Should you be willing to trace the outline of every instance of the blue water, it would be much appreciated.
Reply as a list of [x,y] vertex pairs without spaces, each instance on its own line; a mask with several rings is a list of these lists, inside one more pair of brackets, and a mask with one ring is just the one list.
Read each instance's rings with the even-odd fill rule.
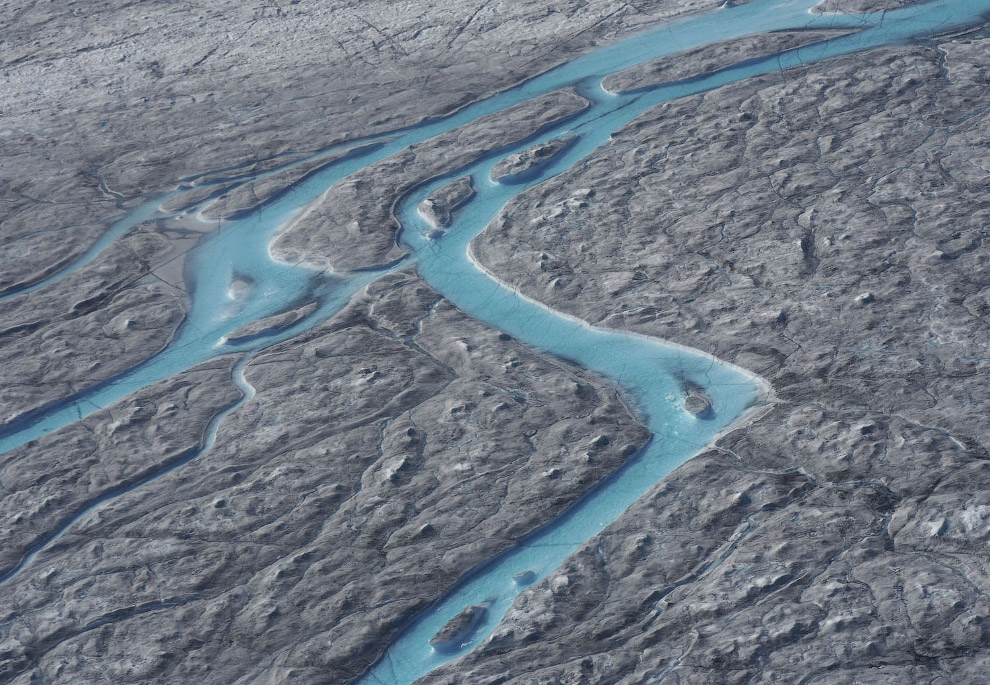
[[11,288],[0,296],[0,301],[32,293],[59,281],[65,277],[93,261],[96,257],[120,237],[139,224],[155,216],[158,205],[175,194],[171,194],[143,203],[118,220],[113,222],[109,227],[91,246],[64,268],[52,275],[33,284],[18,288]]
[[[750,3],[670,24],[594,52],[449,116],[364,141],[382,144],[361,151],[306,179],[277,201],[243,219],[226,223],[203,239],[186,261],[186,279],[192,294],[188,316],[173,342],[163,351],[128,372],[22,418],[0,435],[2,453],[109,405],[150,384],[169,377],[217,355],[232,352],[250,354],[305,331],[339,311],[360,288],[388,271],[415,264],[423,279],[463,311],[498,328],[529,345],[572,360],[617,382],[631,395],[655,436],[649,446],[564,515],[504,554],[471,572],[450,594],[410,623],[362,683],[409,683],[450,658],[434,652],[427,643],[434,632],[469,604],[491,603],[488,618],[461,650],[471,649],[489,634],[523,586],[511,580],[518,572],[531,571],[528,583],[541,579],[586,540],[616,518],[647,489],[736,421],[745,410],[765,398],[766,388],[754,376],[702,353],[644,337],[596,328],[546,308],[505,287],[473,263],[468,254],[468,244],[514,195],[569,168],[609,140],[610,134],[658,103],[704,91],[756,75],[972,24],[990,9],[990,0],[943,0],[880,15],[834,16],[807,13],[816,0],[756,0]],[[319,273],[270,260],[267,249],[277,230],[333,183],[405,147],[530,98],[569,85],[593,101],[591,107],[577,117],[421,186],[402,201],[397,212],[410,255],[397,265],[350,274]],[[600,88],[600,80],[615,71],[690,47],[751,33],[788,28],[855,28],[856,33],[740,65],[703,77],[624,95],[610,95]],[[568,135],[580,138],[548,164],[537,179],[519,185],[498,185],[487,180],[493,163],[538,141]],[[437,240],[414,209],[422,199],[441,185],[468,172],[474,176],[478,193]],[[224,337],[243,324],[284,311],[314,298],[320,302],[318,310],[286,330],[229,344]],[[46,286],[88,262],[129,227],[155,214],[148,202],[119,223],[72,267],[25,291]],[[714,403],[714,417],[699,421],[682,410],[684,382],[705,386]],[[239,280],[251,283],[245,292],[233,295],[231,285]]]

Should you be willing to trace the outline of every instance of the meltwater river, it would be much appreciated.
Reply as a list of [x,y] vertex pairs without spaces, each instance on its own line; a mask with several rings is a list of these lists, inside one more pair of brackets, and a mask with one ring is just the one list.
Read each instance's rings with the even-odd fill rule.
[[[520,590],[548,575],[562,560],[615,519],[651,486],[739,420],[746,411],[769,398],[770,389],[756,376],[702,353],[646,337],[593,327],[528,299],[493,278],[470,258],[469,243],[513,196],[564,171],[608,141],[611,134],[652,106],[760,74],[975,24],[990,10],[990,0],[942,0],[874,15],[815,15],[808,11],[818,0],[758,0],[672,23],[596,51],[447,117],[364,141],[373,143],[300,183],[276,201],[242,219],[225,223],[202,240],[186,261],[186,279],[192,294],[188,315],[173,343],[149,360],[114,378],[23,417],[0,435],[0,452],[5,452],[111,404],[140,389],[220,354],[243,353],[236,375],[253,353],[304,332],[339,311],[357,291],[386,272],[414,264],[423,279],[461,310],[540,350],[567,358],[618,383],[630,394],[655,437],[638,455],[559,517],[503,554],[471,571],[455,588],[406,627],[375,666],[361,679],[362,683],[408,683],[480,643],[494,629]],[[357,273],[321,274],[270,260],[267,248],[277,230],[333,183],[412,144],[549,91],[572,85],[593,103],[586,111],[521,143],[431,180],[403,199],[397,210],[410,255],[395,265]],[[605,76],[636,64],[699,45],[764,31],[803,28],[855,28],[855,33],[736,65],[706,76],[626,95],[609,95],[599,85]],[[577,140],[526,184],[502,185],[488,181],[491,166],[501,158],[540,141],[575,135]],[[477,193],[442,236],[434,238],[415,208],[428,193],[465,173],[473,175]],[[441,654],[428,645],[435,632],[467,606],[484,603],[490,607],[485,618],[458,650]],[[319,309],[290,328],[230,344],[224,337],[243,324],[278,313],[311,299],[319,300]],[[161,198],[141,206],[115,224],[91,250],[64,271],[23,292],[47,286],[96,258],[99,252],[140,221],[156,215]],[[704,387],[713,401],[714,415],[702,421],[683,411],[684,382]],[[230,298],[232,282],[246,275],[254,284],[237,302]],[[5,582],[24,569],[50,540],[40,542]],[[204,451],[213,444],[219,419],[211,426]]]

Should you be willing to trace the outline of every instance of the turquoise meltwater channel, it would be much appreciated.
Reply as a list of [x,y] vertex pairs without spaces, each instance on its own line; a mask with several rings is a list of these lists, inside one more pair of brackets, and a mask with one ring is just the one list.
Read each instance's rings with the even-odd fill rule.
[[[359,149],[289,190],[279,199],[244,218],[221,224],[187,256],[185,277],[191,293],[187,318],[173,341],[162,351],[125,373],[21,417],[0,433],[0,452],[6,452],[125,398],[135,391],[222,354],[242,354],[239,374],[250,355],[308,330],[338,312],[361,288],[385,273],[415,264],[423,280],[463,311],[544,352],[563,357],[611,379],[628,392],[653,434],[650,444],[558,518],[470,572],[449,592],[409,622],[360,683],[409,683],[474,647],[491,634],[520,590],[546,576],[590,537],[594,536],[665,475],[771,397],[769,387],[752,374],[700,352],[647,337],[595,327],[533,301],[500,282],[470,257],[470,243],[514,196],[569,169],[610,140],[610,135],[655,105],[765,73],[974,25],[990,11],[990,0],[942,0],[871,15],[821,15],[808,12],[817,0],[755,0],[665,25],[595,51],[451,115],[387,134],[348,143],[377,143]],[[353,273],[320,273],[271,260],[267,249],[276,232],[332,184],[404,148],[536,96],[570,86],[592,101],[584,113],[424,184],[403,198],[396,209],[409,255],[398,263]],[[701,77],[616,97],[601,89],[600,80],[615,71],[699,45],[765,31],[802,28],[854,30],[846,35],[754,60]],[[488,180],[492,164],[539,141],[574,135],[577,140],[525,184],[501,185]],[[451,180],[467,174],[474,176],[477,195],[461,210],[448,230],[437,236],[415,210],[423,197]],[[146,203],[123,218],[80,259],[38,285],[4,296],[17,297],[54,283],[88,263],[131,226],[157,215],[154,203]],[[434,633],[467,606],[488,605],[484,619],[457,649],[440,654],[428,644]],[[225,337],[242,325],[314,300],[320,302],[316,311],[289,328],[230,343]],[[714,415],[700,420],[682,409],[686,385],[705,387],[713,402]],[[27,567],[45,543],[41,543],[3,584]],[[215,437],[217,420],[204,443],[207,450]],[[232,285],[238,281],[249,285],[235,296]],[[88,512],[82,511],[65,525],[71,526]]]
[[[470,257],[470,241],[491,222],[513,196],[568,169],[609,140],[611,133],[658,103],[705,91],[755,75],[853,52],[965,23],[990,9],[984,2],[952,18],[942,2],[883,17],[807,15],[810,3],[754,3],[732,28],[744,33],[783,28],[856,28],[856,33],[741,64],[703,78],[664,85],[641,94],[616,97],[602,91],[599,81],[611,72],[612,63],[570,83],[593,102],[588,111],[542,138],[579,135],[578,141],[550,163],[537,178],[523,185],[502,186],[489,180],[494,160],[484,160],[430,182],[402,201],[397,213],[404,228],[403,241],[415,251],[419,274],[461,310],[495,326],[526,343],[574,361],[612,379],[628,391],[645,417],[654,437],[642,451],[555,520],[521,540],[504,553],[472,570],[453,590],[407,625],[377,664],[358,681],[361,685],[410,683],[457,656],[473,649],[493,632],[517,596],[526,587],[548,576],[563,560],[615,519],[667,474],[737,423],[745,413],[770,399],[771,389],[755,375],[702,354],[654,339],[601,329],[545,307],[501,283]],[[454,178],[469,174],[475,179],[476,195],[441,237],[415,209],[423,199]],[[672,24],[666,36],[651,35],[650,40],[666,40],[682,49],[725,37],[727,13]],[[433,649],[430,639],[468,606],[485,606],[486,610],[455,649]],[[684,385],[704,386],[713,400],[714,416],[705,421],[683,411]],[[584,58],[594,63],[596,53]]]

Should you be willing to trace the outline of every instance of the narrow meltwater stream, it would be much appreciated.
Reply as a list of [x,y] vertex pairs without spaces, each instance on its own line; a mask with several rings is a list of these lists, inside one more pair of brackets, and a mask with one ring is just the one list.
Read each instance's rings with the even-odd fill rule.
[[[878,15],[839,17],[807,13],[816,0],[755,0],[747,4],[672,23],[589,54],[448,117],[375,138],[381,145],[345,158],[293,188],[281,198],[244,219],[228,222],[202,240],[187,258],[186,275],[192,294],[187,319],[168,348],[128,372],[20,419],[0,436],[0,452],[8,451],[219,354],[255,352],[295,336],[334,315],[365,285],[386,272],[415,263],[423,280],[465,312],[542,351],[567,358],[618,383],[633,397],[655,437],[644,450],[565,513],[497,558],[475,569],[441,600],[406,627],[363,683],[408,683],[479,643],[494,629],[518,592],[550,573],[570,553],[612,521],[651,486],[769,396],[769,388],[753,375],[703,353],[642,336],[597,328],[532,301],[501,283],[470,259],[469,244],[513,196],[568,169],[608,141],[611,134],[653,106],[752,76],[974,23],[990,9],[990,0],[944,0]],[[331,184],[408,146],[539,94],[573,85],[593,103],[582,115],[543,131],[540,135],[434,179],[404,198],[397,213],[411,255],[396,266],[350,274],[320,274],[272,261],[266,249],[278,228]],[[723,39],[786,28],[856,28],[856,33],[742,64],[707,76],[628,95],[610,96],[599,87],[600,80],[615,71],[677,51]],[[536,140],[577,134],[578,139],[528,183],[508,187],[485,181],[496,160],[528,147]],[[470,173],[475,177],[478,193],[441,237],[431,239],[415,208],[423,197],[451,179]],[[269,316],[314,298],[320,302],[317,311],[288,329],[230,345],[223,338],[242,324]],[[454,653],[439,654],[428,645],[433,634],[466,606],[487,604],[487,617]],[[713,399],[714,416],[702,421],[682,410],[686,384],[702,385]],[[119,226],[144,219],[149,206],[144,205]],[[242,294],[231,298],[232,283],[249,283]],[[14,573],[28,567],[41,546]],[[60,536],[78,517],[74,517],[56,536]],[[208,435],[202,454],[213,441]],[[108,234],[102,247],[116,238]]]
[[234,366],[231,372],[231,380],[241,393],[241,397],[213,417],[208,423],[201,446],[195,450],[181,454],[172,460],[158,466],[140,482],[124,484],[113,489],[68,515],[67,519],[55,533],[37,540],[17,566],[0,577],[0,585],[13,580],[32,564],[39,553],[62,537],[70,528],[83,519],[91,512],[106,502],[134,491],[151,480],[165,475],[183,466],[211,449],[215,442],[220,425],[225,417],[239,406],[254,397],[255,390],[244,376],[244,371],[253,356],[249,354],[241,358]]

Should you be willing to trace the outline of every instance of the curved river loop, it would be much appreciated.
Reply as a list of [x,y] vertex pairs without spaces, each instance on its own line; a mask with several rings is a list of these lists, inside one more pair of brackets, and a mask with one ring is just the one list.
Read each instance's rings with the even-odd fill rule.
[[[304,332],[340,311],[361,288],[385,274],[414,265],[423,280],[462,311],[545,353],[563,357],[614,381],[629,393],[654,436],[641,451],[562,514],[497,557],[480,564],[402,630],[379,661],[358,682],[370,684],[409,683],[479,644],[494,630],[518,593],[551,573],[572,552],[614,520],[665,475],[773,399],[770,387],[758,377],[706,354],[649,337],[596,327],[535,302],[497,280],[471,258],[469,244],[514,196],[569,169],[609,141],[610,135],[654,106],[754,76],[882,46],[920,39],[977,24],[990,10],[990,0],[939,0],[880,13],[856,15],[815,14],[808,11],[819,0],[757,0],[670,23],[595,51],[444,118],[322,151],[316,158],[369,142],[289,189],[279,199],[240,219],[220,223],[187,256],[184,275],[191,294],[187,317],[171,344],[148,360],[115,377],[21,417],[0,433],[1,454],[108,406],[143,388],[219,355],[241,353],[233,378],[247,399],[253,393],[242,372],[254,353]],[[426,182],[400,200],[395,210],[409,254],[395,264],[351,273],[324,273],[271,260],[268,247],[278,230],[334,183],[408,146],[529,99],[565,87],[573,87],[592,104],[577,116],[544,128],[537,135]],[[740,36],[784,29],[846,29],[852,33],[734,65],[703,76],[616,96],[601,89],[601,79],[625,68],[690,48]],[[505,156],[565,135],[577,139],[525,183],[500,185],[489,180],[492,166]],[[477,193],[457,214],[448,230],[438,235],[415,209],[426,196],[455,178],[471,174]],[[83,266],[139,222],[160,216],[161,196],[138,207],[117,222],[79,259],[56,275],[6,296],[13,297],[45,287]],[[240,326],[291,309],[315,298],[318,309],[288,328],[230,342],[225,337]],[[488,606],[483,618],[455,648],[437,652],[428,643],[436,632],[466,608],[478,605]],[[113,492],[70,518],[56,535],[39,542],[0,585],[21,573],[45,547],[98,506],[124,492]],[[713,414],[701,419],[683,410],[685,388],[703,386],[712,400]],[[231,406],[212,421],[200,451],[130,487],[129,491],[197,458],[211,448],[220,422]],[[232,283],[248,275],[254,284],[244,297],[231,298]]]

